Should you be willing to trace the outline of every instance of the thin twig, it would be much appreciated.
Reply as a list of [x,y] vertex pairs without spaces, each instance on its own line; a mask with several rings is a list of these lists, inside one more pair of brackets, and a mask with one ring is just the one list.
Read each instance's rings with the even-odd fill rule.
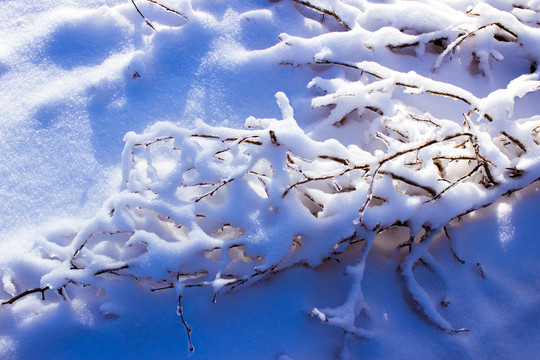
[[483,268],[479,262],[477,262],[476,265],[477,269],[479,272],[482,279],[485,279],[485,272],[484,274]]
[[188,341],[189,347],[189,351],[193,352],[194,348],[192,343],[191,336],[192,329],[189,327],[184,318],[181,300],[182,300],[182,295],[178,295],[178,314],[181,318],[183,324],[186,330]]
[[155,28],[142,13],[139,9],[134,0],[131,0],[132,4],[133,4],[137,11],[140,15],[145,21],[147,25],[153,29],[155,32],[156,30]]
[[382,170],[378,173],[383,175],[386,174],[392,177],[392,179],[398,180],[403,182],[407,184],[421,189],[425,191],[431,195],[433,198],[437,194],[436,190],[426,185],[419,184],[419,183],[415,181],[396,174],[394,173]]
[[96,272],[94,275],[95,276],[106,273],[111,273],[115,274],[115,272],[120,270],[129,268],[129,264],[125,264],[119,267],[103,269]]
[[195,202],[198,202],[204,198],[208,196],[213,196],[215,192],[230,182],[234,180],[234,178],[223,181],[220,185],[219,185],[211,191],[203,195],[196,199],[195,198]]
[[527,149],[523,143],[516,138],[508,134],[507,132],[503,131],[500,133],[507,138],[517,146],[524,152],[526,153],[527,151]]
[[437,60],[432,70],[434,72],[436,71],[444,59],[450,52],[454,53],[456,47],[460,45],[464,41],[470,37],[475,35],[479,31],[486,28],[491,26],[495,26],[517,38],[519,36],[509,29],[504,26],[500,23],[489,23],[478,28],[470,32],[460,34],[441,54]]
[[160,3],[155,0],[145,0],[147,1],[157,5],[161,7],[167,11],[175,14],[180,16],[189,21],[188,17],[185,15],[179,12]]
[[316,6],[312,4],[307,1],[299,0],[291,0],[294,2],[304,6],[318,12],[322,14],[325,14],[331,16],[339,23],[344,26],[347,31],[349,31],[352,29],[333,11],[332,11]]
[[469,173],[461,177],[455,181],[431,199],[425,201],[425,203],[434,201],[441,197],[442,195],[458,184],[465,179],[470,177],[482,167],[484,165],[481,163],[479,163]]
[[340,163],[346,166],[349,165],[349,161],[346,159],[335,157],[333,156],[321,155],[318,157],[322,159],[331,160]]
[[465,264],[465,261],[460,258],[456,253],[452,245],[452,241],[447,228],[446,224],[443,228],[445,235],[446,236],[448,240],[450,245],[449,246],[453,256],[456,260],[462,264]]
[[[363,69],[356,65],[342,62],[326,60],[327,59],[317,59],[315,64],[323,64],[338,65],[353,68],[359,70],[368,74],[380,80],[384,79],[384,77],[374,72]],[[469,105],[473,105],[471,101],[457,94],[446,92],[444,92],[437,90],[426,89],[421,92],[426,93],[448,97],[461,101]],[[393,83],[396,85],[412,89],[419,89],[419,86],[398,81]]]
[[288,193],[291,189],[296,187],[299,185],[305,184],[312,181],[326,180],[329,179],[333,178],[337,175],[325,175],[327,176],[315,177],[309,177],[305,179],[299,181],[287,187],[287,188],[283,194],[282,193],[282,198],[284,198]]
[[52,289],[48,286],[45,286],[45,287],[26,290],[20,294],[17,295],[6,301],[2,302],[2,305],[14,304],[13,303],[28,295],[39,292],[42,294],[42,300],[45,300],[45,296],[44,294],[46,290]]

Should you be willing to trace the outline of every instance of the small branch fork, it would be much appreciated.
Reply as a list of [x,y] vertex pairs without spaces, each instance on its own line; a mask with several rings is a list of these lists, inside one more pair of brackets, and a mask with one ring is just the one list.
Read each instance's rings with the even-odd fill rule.
[[[326,59],[315,59],[315,64],[330,65],[337,65],[351,68],[356,69],[374,77],[380,80],[386,79],[385,77],[375,72],[364,69],[357,65],[338,61],[333,61]],[[447,97],[462,101],[468,105],[472,105],[474,99],[468,99],[458,94],[450,92],[446,92],[433,89],[426,88],[421,91],[425,93]],[[395,85],[412,89],[421,89],[418,85],[411,84],[400,81],[395,81],[394,83]]]
[[225,180],[221,182],[218,186],[209,192],[201,196],[196,199],[195,200],[196,203],[208,196],[212,196],[221,188],[227,184],[234,180],[234,178],[226,180]]
[[[11,298],[2,302],[1,301],[1,305],[8,305],[12,304],[21,299],[29,295],[37,293],[41,293],[42,300],[45,300],[45,291],[53,289],[49,286],[45,286],[26,290],[19,294],[14,296]],[[102,274],[109,273],[120,276],[122,274],[118,274],[117,271],[129,268],[129,264],[125,264],[118,267],[102,269],[95,272],[93,276],[97,276]],[[69,283],[84,287],[88,285],[82,284],[72,280],[66,279],[68,281],[63,285],[57,289],[58,293],[66,300],[63,288]]]
[[517,34],[500,23],[499,22],[490,23],[482,26],[472,31],[468,32],[464,32],[459,35],[458,36],[455,41],[448,45],[446,49],[440,54],[432,70],[434,72],[437,70],[444,59],[449,53],[454,53],[456,47],[460,45],[464,41],[469,38],[473,36],[478,32],[486,28],[494,26],[504,31],[512,36],[517,39],[519,34]]
[[[162,4],[155,0],[145,0],[162,8],[168,12],[174,13],[175,14],[189,21],[188,17],[185,15],[177,11]],[[155,27],[153,25],[140,10],[138,6],[136,4],[134,0],[131,0],[131,1],[139,15],[144,19],[146,23],[152,30],[157,31]]]
[[42,300],[45,300],[45,293],[46,291],[52,289],[48,286],[44,286],[46,287],[37,288],[26,290],[23,292],[15,296],[8,300],[2,302],[1,304],[3,305],[7,305],[12,304],[17,301],[28,295],[40,292],[42,297]]

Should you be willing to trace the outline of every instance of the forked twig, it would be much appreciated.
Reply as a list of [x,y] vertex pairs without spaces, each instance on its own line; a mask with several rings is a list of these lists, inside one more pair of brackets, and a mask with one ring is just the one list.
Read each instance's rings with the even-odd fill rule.
[[234,180],[234,178],[233,178],[221,182],[218,186],[209,192],[201,196],[196,199],[195,200],[196,203],[208,196],[213,196],[215,192],[217,192],[220,188],[224,186],[230,182]]
[[3,302],[2,301],[2,305],[5,305],[12,304],[15,302],[28,295],[39,292],[42,294],[42,300],[45,300],[45,291],[52,289],[48,286],[45,286],[45,287],[26,290],[23,292],[15,296],[10,299]]

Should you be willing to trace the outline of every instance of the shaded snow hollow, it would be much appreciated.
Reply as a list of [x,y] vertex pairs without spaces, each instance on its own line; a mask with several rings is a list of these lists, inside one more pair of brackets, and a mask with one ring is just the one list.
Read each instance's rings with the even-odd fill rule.
[[152,0],[50,1],[38,4],[14,0],[0,2],[0,81],[0,178],[0,359],[114,358],[273,359],[537,358],[540,351],[539,239],[535,226],[540,201],[539,92],[540,2],[535,0],[501,1],[454,1],[284,0],[278,1]]

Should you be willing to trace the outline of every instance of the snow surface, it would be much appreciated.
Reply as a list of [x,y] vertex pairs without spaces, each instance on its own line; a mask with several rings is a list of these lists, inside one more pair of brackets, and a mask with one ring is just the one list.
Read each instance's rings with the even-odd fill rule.
[[0,353],[0,359],[115,358],[275,359],[536,358],[540,355],[539,239],[535,226],[540,198],[540,120],[538,116],[540,35],[538,1],[421,1],[315,0],[311,1],[113,0],[31,2],[10,0],[0,2],[0,82],[0,177]]

